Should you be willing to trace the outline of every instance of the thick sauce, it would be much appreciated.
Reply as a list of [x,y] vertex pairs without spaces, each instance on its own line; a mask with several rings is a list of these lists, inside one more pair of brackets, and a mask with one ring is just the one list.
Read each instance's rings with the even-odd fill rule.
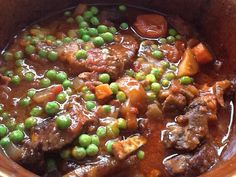
[[[180,154],[187,154],[190,162],[193,155],[200,151],[204,144],[213,144],[218,156],[213,164],[209,162],[210,165],[201,172],[206,171],[218,161],[230,138],[233,106],[231,91],[226,92],[223,106],[217,96],[217,86],[213,86],[217,82],[228,78],[223,73],[218,72],[220,66],[216,59],[211,57],[213,55],[208,53],[201,53],[202,50],[209,52],[193,35],[182,34],[184,30],[191,28],[188,26],[180,26],[179,19],[168,25],[167,17],[163,17],[137,8],[127,7],[126,6],[98,6],[98,9],[93,7],[78,6],[75,11],[73,9],[55,17],[51,17],[23,30],[14,40],[4,53],[0,61],[0,73],[12,79],[8,84],[0,85],[1,120],[1,126],[7,127],[7,131],[4,133],[4,128],[0,129],[1,142],[0,143],[8,156],[25,167],[41,175],[47,174],[48,176],[62,176],[72,171],[71,175],[73,175],[73,169],[82,169],[76,176],[87,176],[82,168],[88,164],[96,166],[97,163],[102,167],[94,167],[96,169],[88,174],[95,176],[144,177],[168,176],[181,174],[185,176],[190,172],[185,168],[181,173],[172,169],[163,162]],[[203,97],[208,94],[218,101],[216,107],[210,108],[204,102],[201,108],[208,108],[209,114],[213,115],[207,119],[209,128],[205,134],[197,130],[194,133],[197,134],[196,147],[192,144],[186,147],[182,147],[184,140],[181,145],[176,145],[179,141],[171,138],[168,141],[173,141],[170,144],[162,142],[165,140],[163,130],[167,130],[167,124],[177,122],[179,115],[183,115],[189,119],[187,121],[192,121],[187,114],[195,110],[190,106],[195,99]],[[120,154],[119,143],[125,143],[122,140],[128,140],[136,135],[141,143],[127,154]],[[100,143],[92,143],[89,145],[78,145],[78,140],[82,133],[95,136],[97,133]],[[183,106],[176,102],[168,106],[166,101],[169,95],[178,93],[179,98],[183,98]],[[108,155],[115,159],[114,163],[109,162],[109,157],[107,163],[110,163],[116,168],[110,169],[112,165],[105,167],[101,165]],[[32,161],[27,162],[27,155],[22,155],[27,148],[32,148]],[[130,156],[135,155],[135,163],[132,162],[116,165],[113,165],[130,158]],[[177,92],[182,89],[191,89],[190,98]],[[86,157],[77,154],[79,150],[74,147],[86,149]],[[163,68],[162,76],[155,75],[155,69]],[[112,149],[109,153],[107,141],[114,140],[116,142],[109,147]],[[36,160],[40,166],[46,170],[34,168],[34,160]],[[219,85],[221,91],[225,91],[229,86]],[[102,136],[104,126],[109,135]],[[179,126],[184,129],[187,123],[178,123]],[[99,20],[99,24],[107,25],[99,29],[97,20]],[[107,26],[109,27],[109,35],[102,35],[108,31]],[[218,118],[210,120],[215,114]],[[57,73],[50,75],[49,70]],[[202,128],[200,124],[200,127],[193,127],[188,129]],[[117,118],[122,117],[117,124]],[[94,146],[88,150],[88,148],[92,144]],[[101,37],[95,41],[96,36]],[[84,72],[91,72],[91,73],[80,74]],[[96,170],[101,172],[97,174],[95,173]],[[189,60],[184,63],[185,58]],[[151,109],[152,104],[155,110]],[[70,120],[64,117],[69,116]],[[111,81],[115,85],[111,86]],[[67,151],[70,155],[65,155]],[[18,129],[23,135],[19,134]],[[85,22],[87,18],[89,22]],[[199,113],[199,117],[203,116]],[[217,114],[214,109],[217,109]],[[142,140],[145,137],[145,141]]]

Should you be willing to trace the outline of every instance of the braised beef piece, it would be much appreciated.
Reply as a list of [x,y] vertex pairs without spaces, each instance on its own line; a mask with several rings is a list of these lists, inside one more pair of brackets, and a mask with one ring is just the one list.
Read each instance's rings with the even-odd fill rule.
[[119,161],[112,157],[108,155],[103,155],[105,156],[98,156],[98,159],[94,162],[95,161],[83,163],[83,165],[79,165],[76,169],[63,176],[64,177],[69,177],[73,176],[80,177],[103,177],[107,175],[112,174],[116,172],[126,168],[130,166],[135,164],[137,160],[138,159],[134,156],[129,157],[128,159]]
[[120,13],[117,8],[114,8],[110,9],[106,9],[101,11],[98,17],[102,25],[103,24],[109,26],[113,26],[116,24],[114,23],[119,24],[123,21],[125,21],[125,18],[124,13]]
[[55,119],[48,119],[44,121],[36,126],[31,130],[31,139],[34,146],[36,147],[40,146],[43,151],[48,151],[57,150],[68,144],[72,142],[77,135],[87,126],[92,124],[97,121],[96,120],[96,116],[92,113],[87,110],[83,105],[81,98],[75,97],[66,107],[66,112],[70,115],[72,120],[72,124],[69,129],[65,130],[61,130],[56,126]]
[[0,85],[7,85],[10,81],[11,79],[9,77],[5,76],[3,76],[0,72]]
[[134,57],[138,49],[138,44],[135,38],[130,35],[115,35],[113,43],[107,45],[107,49],[95,48],[91,42],[86,44],[91,46],[87,53],[87,58],[78,60],[76,59],[75,54],[77,51],[83,48],[82,44],[74,42],[69,43],[64,45],[57,48],[59,55],[59,59],[69,64],[72,73],[76,74],[80,74],[81,72],[90,71],[94,71],[98,73],[102,73],[105,72],[110,74],[111,78],[115,80],[123,73],[125,67],[134,61]]
[[172,158],[165,161],[164,163],[165,167],[167,170],[171,175],[187,177],[194,177],[199,175],[205,172],[216,163],[219,159],[218,154],[217,156],[217,151],[213,145],[208,143],[202,146],[201,146],[199,150],[192,154],[180,155],[178,155]]

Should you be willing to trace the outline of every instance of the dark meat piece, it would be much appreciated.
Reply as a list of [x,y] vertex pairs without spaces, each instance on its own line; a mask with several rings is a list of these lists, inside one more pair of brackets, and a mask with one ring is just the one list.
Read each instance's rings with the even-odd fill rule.
[[67,144],[71,143],[76,136],[87,126],[90,125],[96,121],[96,119],[95,115],[87,111],[88,110],[84,107],[82,102],[80,98],[76,99],[76,98],[68,104],[66,108],[66,112],[69,113],[72,119],[72,124],[69,129],[63,130],[58,129],[57,127],[54,119],[48,119],[44,121],[35,127],[31,130],[31,140],[35,148],[36,147],[41,147],[43,151],[49,151],[56,150],[61,148]]
[[77,177],[103,177],[110,174],[128,167],[134,164],[137,160],[135,156],[132,156],[127,159],[122,161],[118,161],[113,158],[112,157],[107,155],[108,156],[98,156],[99,160],[95,162],[87,163],[84,165],[79,166],[78,168],[71,172],[63,176],[64,177],[72,177],[70,176]]
[[108,26],[114,26],[114,23],[118,24],[121,23],[122,19],[123,20],[125,21],[124,17],[124,13],[120,13],[117,9],[118,8],[111,8],[113,9],[109,9],[103,10],[101,11],[98,17],[100,21],[100,23]]
[[0,76],[0,85],[7,85],[10,81],[11,79],[9,77],[5,76],[4,77],[1,73]]
[[199,151],[195,152],[192,156],[192,154],[182,155],[178,155],[172,158],[165,161],[164,163],[165,167],[170,174],[177,176],[175,175],[186,177],[194,177],[199,175],[205,172],[211,167],[215,164],[216,164],[219,159],[216,149],[210,144],[206,144],[201,147]]
[[124,68],[129,64],[133,62],[135,58],[134,57],[138,48],[138,44],[134,37],[127,35],[117,35],[114,39],[114,43],[108,44],[107,47],[108,50],[104,49],[96,48],[95,49],[92,43],[84,44],[91,46],[87,53],[87,59],[83,59],[77,60],[75,54],[78,50],[83,48],[82,44],[77,44],[79,43],[74,42],[58,47],[57,52],[58,50],[60,60],[68,63],[72,72],[78,74],[82,72],[89,71],[94,71],[98,73],[102,73],[105,72],[111,75],[112,79],[116,80],[123,72]]
[[166,99],[163,104],[163,108],[162,109],[165,114],[165,115],[173,117],[182,113],[184,109],[187,104],[187,102],[186,97],[181,94],[171,95],[173,94],[169,95]]
[[[199,144],[201,139],[208,135],[208,119],[211,119],[211,117],[216,117],[216,99],[214,95],[207,95],[205,96],[199,97],[194,100],[189,106],[186,113],[183,115],[178,116],[176,119],[183,122],[188,122],[188,125],[184,127],[178,124],[174,124],[168,125],[166,130],[163,133],[163,141],[166,147],[170,148],[171,147],[182,150],[194,150]],[[215,107],[210,107],[210,106],[214,106]]]

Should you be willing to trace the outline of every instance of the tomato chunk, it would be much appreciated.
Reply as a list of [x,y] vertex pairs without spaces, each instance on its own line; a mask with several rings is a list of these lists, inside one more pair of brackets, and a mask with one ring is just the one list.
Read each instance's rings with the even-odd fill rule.
[[134,25],[137,31],[141,36],[145,37],[154,38],[163,37],[166,35],[167,31],[167,23],[164,17],[160,15],[152,14],[146,14],[144,15],[139,15],[136,19],[136,23],[135,21]]

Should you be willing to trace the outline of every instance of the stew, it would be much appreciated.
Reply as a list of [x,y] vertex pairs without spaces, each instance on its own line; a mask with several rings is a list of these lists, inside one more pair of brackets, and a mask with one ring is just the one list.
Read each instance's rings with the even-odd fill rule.
[[232,102],[234,95],[231,82],[224,75],[217,72],[223,63],[218,61],[207,44],[200,39],[199,35],[193,28],[180,18],[175,16],[167,16],[149,11],[123,5],[105,6],[98,6],[79,4],[76,8],[65,11],[56,16],[49,17],[45,20],[29,26],[20,33],[2,53],[0,65],[0,145],[7,156],[29,170],[41,176],[86,177],[96,177],[111,176],[124,177],[197,176],[207,171],[220,161],[222,152],[227,145],[230,135],[230,129],[229,124],[233,107]]

